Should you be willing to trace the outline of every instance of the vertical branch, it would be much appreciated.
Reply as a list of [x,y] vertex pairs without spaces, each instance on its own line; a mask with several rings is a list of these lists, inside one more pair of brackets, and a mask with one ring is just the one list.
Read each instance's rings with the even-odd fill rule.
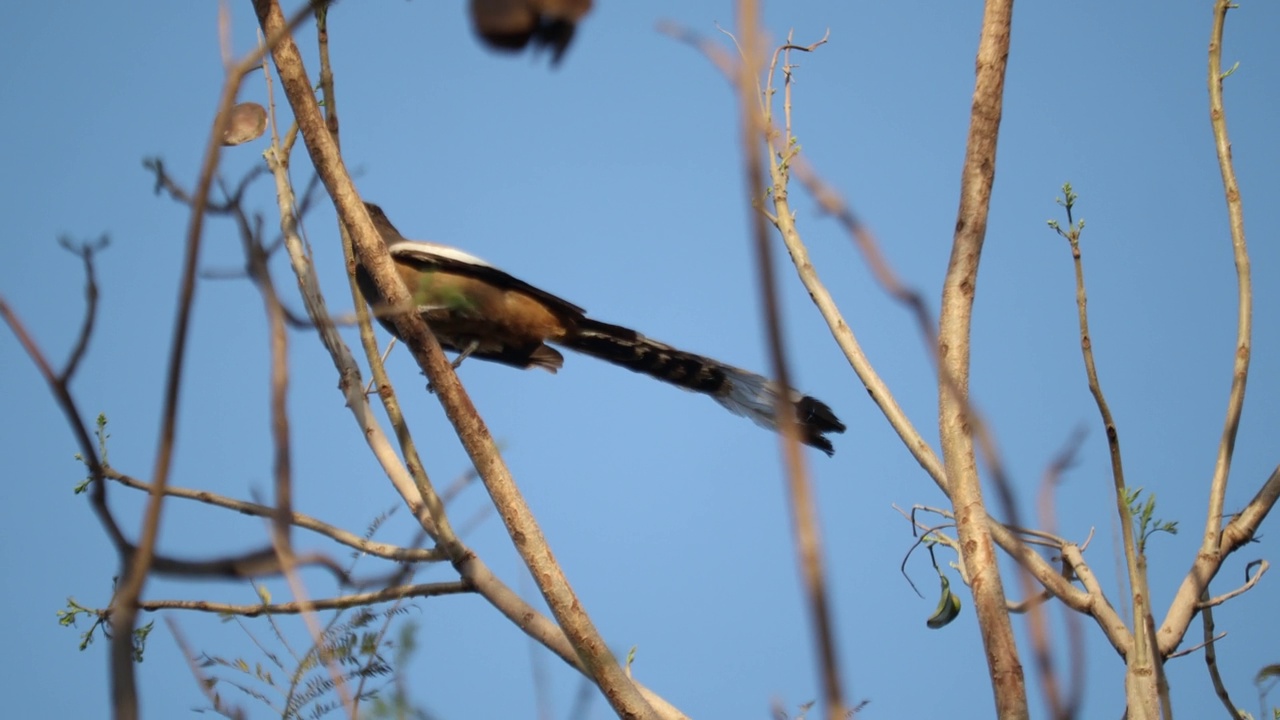
[[[761,295],[767,340],[774,380],[785,388],[792,387],[782,336],[774,263],[768,235],[767,220],[761,205],[765,201],[763,147],[772,127],[765,110],[772,104],[772,71],[767,89],[761,97],[759,78],[763,66],[758,3],[754,0],[742,0],[737,4],[741,59],[736,78],[740,106],[746,187],[750,205],[750,223]],[[811,483],[799,444],[793,402],[786,393],[778,393],[775,411],[781,436],[796,549],[811,621],[827,719],[840,720],[846,716],[835,646],[834,630],[829,606],[818,523]],[[786,181],[772,172],[775,179],[770,191],[785,204]]]
[[228,69],[192,201],[165,384],[160,427],[150,493],[144,513],[139,544],[133,553],[123,558],[122,578],[112,605],[113,638],[110,653],[113,710],[117,719],[137,718],[138,706],[133,665],[132,637],[138,610],[137,605],[154,558],[162,508],[172,462],[183,367],[196,282],[196,273],[209,194],[220,158],[220,149],[242,78],[254,68],[266,48],[262,48]]
[[276,547],[289,558],[284,564],[286,568],[293,565],[291,538],[292,494],[291,449],[290,426],[287,408],[288,390],[288,346],[284,312],[269,276],[265,261],[265,254],[258,245],[254,250],[255,262],[260,263],[262,293],[268,319],[270,354],[270,410],[274,457],[275,513],[272,523]]
[[[285,312],[272,281],[267,264],[267,253],[260,241],[260,228],[256,231],[243,210],[240,196],[237,192],[228,202],[236,220],[246,258],[247,274],[262,296],[268,331],[269,367],[269,402],[270,430],[274,454],[273,473],[275,497],[275,509],[272,515],[273,542],[278,549],[290,547],[293,511],[292,500],[291,445],[290,427],[287,409],[288,387],[288,348]],[[292,564],[292,554],[290,553],[286,566]]]
[[939,426],[945,467],[965,564],[971,575],[971,586],[992,682],[998,718],[1028,718],[1025,682],[1015,643],[977,471],[968,398],[971,320],[979,261],[986,230],[995,166],[998,134],[1011,31],[1012,0],[986,0],[976,64],[976,79],[961,184],[961,195],[951,255],[943,287],[939,335]]
[[326,126],[334,140],[335,145],[340,147],[339,120],[337,109],[335,88],[331,62],[328,23],[327,24],[329,4],[321,4],[316,7],[315,13],[317,37],[317,45],[320,65],[319,84],[324,100]]
[[[288,344],[285,313],[267,266],[267,253],[262,244],[260,226],[256,233],[244,213],[237,194],[232,203],[247,258],[248,274],[261,294],[268,323],[268,338],[270,365],[269,413],[274,460],[273,470],[275,501],[270,526],[272,544],[283,575],[301,609],[300,613],[316,646],[324,645],[323,631],[315,614],[315,605],[309,600],[306,588],[297,572],[297,560],[292,544],[291,532],[293,523],[291,437],[287,404],[288,396]],[[323,656],[321,660],[328,670],[336,692],[349,717],[356,717],[355,702],[336,659],[330,656]]]
[[[1064,607],[1072,670],[1071,689],[1065,697],[1053,659],[1053,649],[1046,607],[1040,603],[1034,603],[1027,610],[1027,627],[1040,683],[1052,717],[1058,720],[1076,717],[1081,691],[1083,654],[1078,615]],[[1038,502],[1040,529],[1052,535],[1057,534],[1053,493],[1065,472],[1075,464],[1077,452],[1084,436],[1083,428],[1077,428],[1063,449],[1047,467],[1042,479]],[[1036,590],[1030,571],[1024,570],[1018,573],[1022,593],[1029,595]],[[1064,559],[1063,576],[1071,577],[1069,566]]]
[[1233,254],[1238,283],[1237,335],[1232,372],[1232,379],[1223,431],[1220,440],[1210,488],[1206,523],[1201,549],[1202,553],[1218,553],[1224,500],[1235,442],[1244,401],[1251,354],[1252,292],[1250,261],[1246,242],[1242,202],[1233,165],[1223,97],[1223,80],[1230,72],[1223,73],[1221,66],[1221,46],[1227,11],[1235,5],[1229,0],[1216,0],[1208,57],[1208,83],[1210,118],[1227,206]]
[[1133,650],[1126,658],[1126,686],[1131,716],[1143,717],[1156,714],[1158,705],[1157,687],[1163,684],[1162,664],[1155,647],[1145,558],[1138,547],[1134,531],[1129,492],[1125,479],[1118,429],[1100,384],[1089,328],[1087,311],[1088,301],[1084,279],[1080,239],[1084,221],[1076,223],[1073,216],[1074,193],[1069,185],[1065,185],[1063,202],[1069,226],[1067,231],[1058,230],[1069,242],[1072,254],[1076,285],[1076,299],[1081,349],[1089,388],[1099,412],[1108,444],[1117,514],[1119,518],[1133,613]]
[[254,69],[265,53],[306,15],[298,15],[287,23],[282,20],[275,32],[268,34],[268,41],[227,70],[192,202],[166,378],[160,428],[150,493],[144,513],[139,544],[135,551],[122,555],[122,578],[112,603],[112,622],[113,636],[109,654],[113,714],[119,720],[131,720],[139,715],[134,666],[133,632],[137,617],[139,600],[154,559],[162,507],[171,467],[181,381],[205,212],[208,206],[208,197],[221,156],[220,150],[230,118],[230,113],[243,78]]
[[[1244,402],[1251,354],[1252,306],[1251,270],[1245,234],[1242,201],[1233,166],[1223,98],[1223,79],[1232,71],[1222,72],[1221,49],[1227,11],[1236,6],[1229,0],[1216,0],[1208,53],[1207,81],[1209,94],[1210,120],[1225,194],[1238,287],[1237,334],[1227,411],[1210,484],[1205,526],[1200,551],[1192,568],[1180,587],[1161,627],[1159,650],[1169,652],[1179,643],[1196,611],[1195,601],[1208,596],[1208,587],[1226,555],[1238,547],[1242,538],[1252,537],[1253,530],[1274,504],[1276,495],[1275,474],[1268,480],[1253,501],[1228,525],[1236,536],[1227,538],[1222,525],[1223,507],[1237,432]],[[1210,634],[1212,621],[1204,607],[1206,632]],[[1215,665],[1207,654],[1211,671]]]
[[1208,80],[1210,119],[1225,192],[1238,284],[1238,317],[1236,349],[1227,412],[1211,482],[1206,523],[1200,552],[1175,595],[1160,630],[1160,650],[1166,653],[1172,652],[1182,640],[1197,609],[1197,603],[1229,554],[1251,539],[1259,526],[1280,497],[1280,467],[1276,468],[1264,482],[1252,500],[1222,528],[1222,511],[1236,434],[1243,405],[1251,353],[1252,289],[1250,262],[1245,237],[1242,202],[1233,167],[1223,99],[1222,81],[1230,72],[1221,70],[1221,47],[1227,11],[1235,6],[1227,0],[1216,0],[1208,56]]

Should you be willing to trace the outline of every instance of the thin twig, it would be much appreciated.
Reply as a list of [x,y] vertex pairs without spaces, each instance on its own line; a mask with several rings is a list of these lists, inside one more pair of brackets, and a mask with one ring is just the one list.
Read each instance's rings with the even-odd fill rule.
[[108,239],[105,235],[95,242],[86,242],[75,246],[67,239],[60,240],[60,244],[66,249],[81,258],[85,273],[85,311],[80,330],[64,368],[58,377],[59,382],[66,384],[75,373],[85,353],[96,321],[99,293],[93,260],[94,254],[106,248],[108,244]]
[[[1229,600],[1246,592],[1254,587],[1263,575],[1269,568],[1269,563],[1264,559],[1259,559],[1251,562],[1246,566],[1246,582],[1241,586],[1225,594],[1201,601],[1196,606],[1201,609],[1207,609],[1224,603]],[[1250,575],[1250,570],[1256,567],[1257,571]]]
[[[1074,716],[1075,708],[1064,698],[1054,660],[1048,620],[1038,602],[1028,606],[1032,611],[1028,616],[1028,630],[1032,645],[1038,675],[1050,713],[1056,720],[1066,720]],[[1076,463],[1076,456],[1084,436],[1084,428],[1076,428],[1065,445],[1047,467],[1042,479],[1038,502],[1040,519],[1040,524],[1050,532],[1056,532],[1053,492],[1059,484],[1063,473]],[[1019,576],[1024,592],[1031,583],[1029,573],[1021,572]],[[1067,697],[1079,697],[1078,690],[1067,695]],[[1077,658],[1073,655],[1071,667],[1076,668]],[[1068,613],[1068,622],[1074,621],[1075,615]],[[1069,632],[1078,630],[1078,625],[1069,627]],[[1077,647],[1077,643],[1071,643],[1072,648]],[[1012,608],[1010,612],[1021,612]],[[1073,674],[1073,679],[1080,677]]]
[[[1202,644],[1205,649],[1204,657],[1207,670],[1216,695],[1224,706],[1232,720],[1238,720],[1241,716],[1238,710],[1230,698],[1229,693],[1222,679],[1217,662],[1216,649],[1216,640],[1221,638],[1214,636],[1214,627],[1213,612],[1211,607],[1207,606],[1202,609],[1201,614],[1204,640]],[[1195,650],[1192,648],[1187,651]]]
[[[267,255],[261,240],[261,230],[252,227],[236,197],[234,208],[246,257],[246,264],[250,277],[262,296],[267,317],[270,365],[270,392],[269,409],[274,461],[273,474],[276,506],[270,517],[269,534],[284,577],[291,591],[303,608],[301,614],[314,643],[319,647],[324,641],[323,631],[314,610],[310,607],[306,588],[297,572],[291,532],[292,502],[291,445],[287,407],[288,371],[287,336],[283,310],[266,262]],[[327,653],[321,658],[328,671],[336,692],[349,717],[355,718],[357,714],[355,698],[335,657]]]
[[[900,572],[907,580],[911,588],[920,598],[925,597],[918,589],[906,571],[906,565],[914,551],[918,548],[929,543],[939,543],[955,549],[954,541],[939,532],[942,528],[954,527],[954,523],[949,523],[936,526],[924,526],[913,519],[909,518],[914,525],[918,525],[922,532],[904,556],[900,566]],[[916,528],[913,526],[913,533]]]
[[1170,655],[1165,659],[1169,660],[1189,655],[1203,648],[1212,647],[1217,641],[1226,637],[1228,633],[1221,632],[1207,640],[1181,650]]
[[[1052,696],[1046,683],[1046,688],[1051,712],[1055,718],[1070,717],[1064,713],[1064,707],[1058,694],[1057,681],[1057,674],[1053,672],[1051,662],[1046,662],[1046,657],[1051,649],[1048,640],[1047,629],[1036,629],[1033,622],[1028,624],[1033,626],[1032,633],[1042,633],[1042,639],[1038,640],[1032,637],[1040,673],[1044,683],[1046,676],[1053,686]],[[1006,600],[1006,607],[1009,612],[1015,614],[1027,614],[1039,608],[1048,600],[1053,597],[1052,592],[1046,589],[1021,601]]]
[[[329,50],[328,11],[327,5],[317,8],[315,16],[317,39],[320,63],[320,86],[324,102],[326,123],[335,145],[340,145],[336,95]],[[362,320],[360,327],[362,336],[371,332],[364,304],[356,299],[357,317]],[[339,221],[338,226],[344,249],[344,256],[350,259],[351,255],[349,238],[344,225]],[[369,677],[366,673],[361,673],[355,691],[357,702],[363,697],[365,683]],[[404,565],[402,576],[395,581],[396,586],[407,582],[415,569],[412,565]],[[415,477],[421,496],[426,497],[421,491],[424,485],[430,487],[423,469],[420,478]],[[390,628],[391,624],[389,616],[378,634],[379,643]],[[354,275],[348,262],[348,279],[354,291]],[[406,456],[411,457],[410,466],[417,462],[416,452],[406,452]],[[396,682],[402,682],[402,672],[396,672]],[[422,527],[424,534],[435,525]],[[296,121],[291,129],[296,131],[297,125]],[[299,216],[306,210],[302,207]]]
[[171,617],[165,616],[165,623],[179,648],[197,685],[210,703],[214,711],[227,717],[242,720],[247,716],[242,707],[227,708],[218,694],[214,690],[214,683],[210,682],[200,665],[195,654],[186,640],[185,635],[176,621]]
[[271,604],[235,604],[196,600],[143,600],[139,606],[144,610],[152,612],[167,609],[178,609],[248,617],[256,617],[264,615],[299,614],[320,610],[346,609],[406,598],[436,596],[474,592],[474,588],[464,580],[434,583],[396,586],[373,592],[354,594],[332,598]]
[[[366,554],[400,562],[436,562],[446,559],[439,550],[402,547],[370,540],[302,513],[294,511],[289,519],[291,524],[323,535]],[[214,506],[226,508],[247,515],[269,518],[277,511],[270,506],[239,500],[207,491],[171,486],[165,489],[167,495],[192,500]],[[134,489],[150,491],[149,484],[109,467],[104,474],[107,478]]]
[[1135,654],[1126,657],[1126,671],[1130,692],[1139,691],[1144,700],[1130,696],[1130,709],[1134,713],[1134,702],[1142,702],[1152,710],[1161,705],[1158,698],[1159,679],[1153,684],[1145,679],[1162,676],[1162,664],[1157,658],[1153,639],[1147,633],[1151,612],[1145,562],[1140,555],[1134,530],[1129,491],[1125,478],[1118,428],[1099,380],[1088,321],[1088,303],[1081,248],[1081,225],[1077,225],[1073,215],[1074,195],[1067,185],[1062,204],[1066,211],[1068,231],[1057,230],[1069,242],[1074,268],[1080,344],[1086,372],[1087,384],[1098,410],[1107,440],[1112,474],[1112,493],[1120,525],[1132,611]]

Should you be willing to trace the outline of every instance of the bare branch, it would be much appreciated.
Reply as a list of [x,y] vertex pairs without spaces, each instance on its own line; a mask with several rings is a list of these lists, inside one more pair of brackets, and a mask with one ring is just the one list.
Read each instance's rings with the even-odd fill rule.
[[1089,566],[1084,562],[1081,550],[1077,545],[1067,545],[1062,550],[1064,562],[1070,567],[1072,573],[1084,587],[1085,592],[1068,597],[1058,594],[1070,607],[1083,613],[1091,615],[1112,646],[1123,656],[1132,651],[1133,637],[1127,625],[1115,609],[1107,600],[1096,577]]
[[[946,474],[938,457],[904,412],[863,351],[856,337],[813,267],[806,250],[796,234],[785,231],[784,215],[767,213],[778,226],[799,276],[851,366],[891,425],[920,465],[944,493],[948,492]],[[836,192],[815,173],[803,155],[789,154],[789,167],[815,196],[823,208],[835,215],[851,234],[877,279],[890,295],[907,306],[917,320],[931,359],[936,363],[937,346],[933,320],[921,295],[898,280],[882,254],[870,229],[860,222]],[[1058,593],[1068,593],[1071,607],[1086,609],[1082,594],[1061,580],[1057,571],[1038,554],[1019,547],[1024,540],[993,518],[987,517],[992,537],[1003,550],[1016,559],[1042,584]],[[664,22],[659,27],[660,31],[699,50],[732,82],[736,75],[736,63],[723,48],[696,33],[672,23]],[[979,413],[970,407],[971,418],[993,469],[993,473],[1003,488],[1008,486]],[[775,125],[770,131],[770,138],[784,135]]]
[[[1253,588],[1269,568],[1269,564],[1264,558],[1250,562],[1246,567],[1246,582],[1241,586],[1230,592],[1199,602],[1196,606],[1202,610],[1219,605]],[[1258,571],[1250,575],[1250,570],[1256,567]]]
[[209,681],[196,659],[196,655],[191,649],[180,626],[172,617],[165,616],[165,622],[170,632],[188,665],[189,670],[197,685],[215,711],[227,717],[242,720],[247,716],[241,707],[230,708],[225,705],[219,696],[213,689],[213,683]]
[[1222,632],[1202,642],[1174,653],[1165,659],[1173,659],[1189,655],[1203,648],[1210,648],[1219,640],[1227,636],[1227,632]]
[[1235,6],[1228,0],[1216,0],[1208,56],[1208,79],[1210,117],[1226,198],[1238,284],[1237,337],[1228,407],[1209,491],[1207,517],[1200,552],[1176,593],[1158,633],[1159,649],[1165,656],[1177,649],[1209,584],[1228,555],[1250,540],[1280,495],[1280,466],[1273,471],[1247,506],[1225,526],[1221,526],[1224,500],[1239,419],[1242,409],[1251,353],[1252,293],[1250,262],[1245,238],[1242,202],[1233,167],[1222,92],[1221,46],[1227,11]]
[[[308,310],[343,380],[340,387],[374,455],[419,522],[429,529],[435,527],[412,477],[399,460],[373,417],[361,387],[359,369],[328,317],[310,259],[294,229],[291,194],[284,172],[277,171],[279,197],[281,198],[283,223],[288,230],[285,236]],[[459,544],[453,550],[462,549],[456,566],[464,581],[470,582],[483,597],[524,632],[554,652],[569,665],[585,675],[591,676],[564,634],[559,628],[502,583],[474,553]],[[684,718],[684,714],[658,695],[636,682],[641,693],[663,718]],[[385,397],[390,390],[388,384],[379,394]]]
[[[1214,637],[1214,627],[1213,612],[1211,607],[1205,606],[1201,613],[1204,640],[1201,644],[1205,649],[1205,659],[1206,667],[1217,696],[1224,706],[1232,720],[1238,720],[1241,716],[1231,699],[1219,671],[1216,654],[1216,641],[1226,634]],[[1188,652],[1195,649],[1191,647]]]
[[1005,594],[986,513],[975,459],[968,391],[971,321],[978,266],[987,225],[1011,29],[1012,0],[987,0],[985,7],[976,63],[977,69],[969,132],[961,179],[960,203],[950,262],[944,279],[939,331],[939,429],[950,498],[957,511],[957,530],[967,566],[973,577],[973,596],[995,696],[997,716],[1022,720],[1029,717],[1024,679],[1005,603]]
[[[417,313],[404,313],[394,318],[397,329],[427,376],[494,502],[518,551],[539,584],[541,592],[585,665],[617,713],[625,718],[654,717],[654,710],[624,673],[591,622],[552,555],[539,528],[520,495],[493,442],[436,341]],[[272,50],[276,68],[312,160],[354,242],[356,253],[383,295],[393,306],[402,303],[409,297],[347,173],[341,157],[319,111],[297,47],[288,36]],[[269,0],[255,0],[254,7],[266,35],[273,37],[285,23],[278,4]],[[461,546],[447,542],[444,546],[460,570],[467,559]]]
[[[1052,592],[1046,589],[1021,601],[1006,601],[1006,607],[1010,613],[1019,614],[1025,614],[1040,606],[1053,596]],[[1050,703],[1054,716],[1059,717],[1063,716],[1061,702],[1058,696],[1056,674],[1047,673],[1052,679],[1054,686]],[[1045,647],[1035,649],[1038,655],[1049,652],[1047,632],[1044,636]],[[1044,663],[1044,656],[1038,657],[1038,662]]]
[[[758,83],[762,62],[758,3],[753,0],[740,0],[737,6],[740,61],[735,79],[738,93],[746,193],[749,200],[749,218],[768,349],[774,380],[784,387],[792,387],[788,362],[782,339],[782,325],[777,294],[777,280],[765,216],[758,211],[765,201],[763,145],[770,143],[772,84],[779,51],[789,58],[789,50],[776,51],[767,73],[769,87],[762,91]],[[798,440],[798,433],[790,399],[779,393],[775,413],[781,435],[794,542],[810,619],[826,715],[829,720],[842,720],[847,714],[835,642],[818,519],[810,477]],[[773,152],[768,167],[776,222],[789,222],[793,216],[786,204],[786,179]],[[789,117],[791,76],[786,70],[787,113]]]
[[1252,540],[1258,528],[1280,497],[1280,466],[1277,466],[1248,505],[1231,520],[1222,531],[1219,551],[1215,553],[1199,553],[1171,602],[1157,636],[1161,653],[1167,656],[1178,648],[1197,610],[1198,603],[1228,556]]
[[[1084,668],[1085,656],[1083,633],[1079,616],[1064,605],[1063,615],[1068,647],[1068,661],[1070,672],[1068,688],[1060,694],[1056,691],[1049,703],[1056,718],[1073,718],[1077,716],[1083,699],[1085,676]],[[1038,502],[1039,523],[1050,532],[1056,534],[1056,514],[1053,494],[1064,473],[1076,464],[1079,450],[1086,433],[1082,425],[1074,430],[1062,448],[1046,469],[1042,479]],[[1047,647],[1039,647],[1035,650],[1041,658],[1039,665],[1043,670],[1048,667],[1048,672],[1052,673],[1052,658]],[[1064,556],[1062,566],[1063,575],[1068,579],[1074,576],[1074,572]],[[1092,532],[1081,546],[1082,552],[1092,536]],[[1043,636],[1047,639],[1047,630],[1042,629]],[[1050,681],[1042,679],[1042,683],[1048,685]],[[1056,677],[1052,682],[1056,685]]]
[[1252,309],[1251,265],[1246,241],[1242,200],[1233,165],[1223,97],[1223,78],[1221,52],[1225,20],[1229,9],[1235,6],[1232,0],[1216,0],[1208,54],[1208,81],[1210,118],[1228,212],[1233,257],[1237,275],[1237,333],[1227,410],[1209,491],[1207,516],[1201,551],[1208,554],[1219,551],[1219,539],[1224,501],[1236,436],[1243,407],[1251,357]]
[[[1120,524],[1134,625],[1134,653],[1126,656],[1126,675],[1131,711],[1142,717],[1153,717],[1161,706],[1167,707],[1168,703],[1160,701],[1158,688],[1164,686],[1163,663],[1159,661],[1154,639],[1147,630],[1152,623],[1149,592],[1145,567],[1134,531],[1130,490],[1126,484],[1118,429],[1099,380],[1088,322],[1087,299],[1080,240],[1083,224],[1076,225],[1073,215],[1075,194],[1067,183],[1061,203],[1065,208],[1069,229],[1054,228],[1069,242],[1074,268],[1080,344],[1087,377],[1087,384],[1098,410],[1108,444],[1113,486],[1112,491]],[[1140,711],[1135,704],[1143,705]]]
[[105,235],[95,242],[87,242],[75,245],[68,239],[62,239],[58,242],[66,249],[81,258],[85,272],[85,293],[86,301],[84,318],[75,343],[63,370],[58,377],[59,383],[68,383],[75,373],[84,355],[95,324],[99,295],[93,259],[95,253],[105,249],[109,242]]
[[414,597],[425,597],[474,592],[474,588],[465,581],[396,586],[373,592],[348,595],[334,598],[273,604],[234,604],[195,600],[144,600],[139,604],[142,609],[151,612],[168,609],[177,609],[249,617],[279,614],[301,614],[316,610],[342,609],[365,606],[377,603]]
[[106,485],[103,481],[105,468],[98,454],[99,450],[92,439],[87,425],[69,389],[70,373],[57,374],[41,349],[27,330],[25,325],[1,295],[0,297],[0,314],[30,358],[49,388],[64,416],[80,449],[80,458],[89,471],[89,485],[91,506],[119,555],[124,558],[133,552],[133,546],[125,537],[109,508]]
[[152,492],[145,508],[140,539],[136,552],[122,560],[122,575],[113,604],[113,639],[111,647],[112,703],[117,720],[132,720],[138,716],[138,708],[131,638],[136,620],[138,602],[154,557],[164,496],[171,466],[181,384],[204,220],[210,191],[221,155],[222,143],[241,81],[273,44],[289,34],[291,27],[303,21],[311,11],[308,4],[288,24],[282,20],[276,32],[268,34],[268,42],[243,58],[227,71],[193,197],[167,370],[152,481]]
[[[439,550],[402,547],[373,541],[301,513],[293,512],[289,519],[291,524],[320,534],[367,554],[400,562],[436,562],[446,559]],[[248,515],[269,518],[276,512],[275,508],[256,503],[238,500],[206,491],[170,486],[165,489],[166,494],[236,511]],[[119,472],[109,467],[106,471],[106,477],[134,489],[149,491],[149,484]]]

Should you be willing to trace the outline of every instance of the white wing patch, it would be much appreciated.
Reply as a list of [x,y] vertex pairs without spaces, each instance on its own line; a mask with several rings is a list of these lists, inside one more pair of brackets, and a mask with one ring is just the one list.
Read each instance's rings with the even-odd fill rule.
[[482,259],[456,248],[441,244],[422,241],[402,240],[390,243],[389,250],[393,257],[415,258],[428,262],[441,260],[471,265],[497,270],[494,266]]

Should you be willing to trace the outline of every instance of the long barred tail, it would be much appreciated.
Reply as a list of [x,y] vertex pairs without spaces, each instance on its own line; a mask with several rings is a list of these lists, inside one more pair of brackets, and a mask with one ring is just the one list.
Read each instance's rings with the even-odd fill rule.
[[[776,399],[782,387],[764,377],[719,362],[710,358],[682,351],[645,337],[632,329],[583,318],[568,336],[558,342],[568,348],[652,377],[688,390],[708,395],[730,411],[747,417],[763,427],[776,430]],[[825,433],[843,433],[846,427],[825,403],[791,389],[785,390],[794,405],[801,441],[832,456],[834,449]]]

